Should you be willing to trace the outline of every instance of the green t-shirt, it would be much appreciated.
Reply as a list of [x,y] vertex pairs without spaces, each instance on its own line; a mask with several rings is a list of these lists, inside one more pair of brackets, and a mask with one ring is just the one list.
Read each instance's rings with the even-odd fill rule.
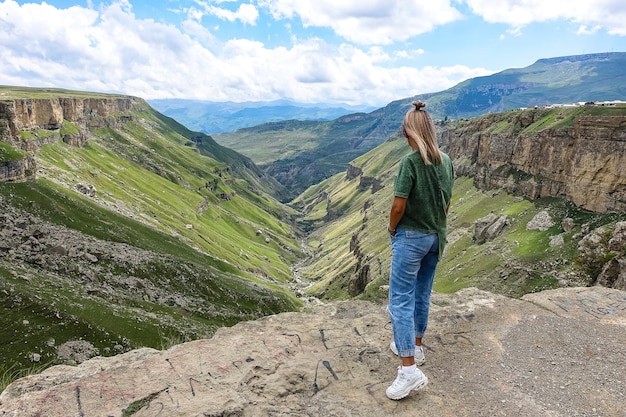
[[425,165],[419,151],[414,151],[401,159],[394,185],[394,196],[402,197],[407,199],[405,211],[398,225],[406,229],[419,231],[425,233],[437,233],[439,238],[439,257],[441,258],[446,242],[446,234],[447,216],[445,210],[451,199],[454,176],[454,171],[452,163],[448,155],[442,152],[443,164]]

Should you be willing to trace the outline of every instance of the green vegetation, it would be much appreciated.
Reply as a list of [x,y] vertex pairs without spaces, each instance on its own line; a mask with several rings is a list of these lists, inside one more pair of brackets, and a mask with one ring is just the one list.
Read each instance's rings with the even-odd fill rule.
[[152,400],[153,400],[165,390],[155,392],[143,398],[133,402],[123,411],[122,417],[129,417],[138,413],[141,409],[150,404]]
[[321,142],[329,128],[331,122],[292,121],[278,122],[265,124],[251,128],[241,129],[233,133],[222,133],[214,136],[217,141],[224,146],[234,149],[251,158],[259,165],[264,165],[281,159],[292,159],[300,153],[310,151],[320,146]]
[[9,100],[22,98],[29,99],[52,99],[61,97],[72,98],[117,98],[128,97],[123,95],[110,94],[91,92],[85,92],[56,88],[42,88],[32,87],[10,86],[0,86],[0,98],[3,100]]
[[[606,259],[599,259],[595,262],[581,262],[577,259],[579,235],[583,227],[592,230],[604,225],[610,226],[626,218],[623,214],[603,214],[586,212],[563,200],[551,198],[532,201],[510,195],[501,190],[483,191],[476,188],[471,178],[458,178],[455,184],[449,222],[448,246],[438,268],[435,283],[435,291],[448,293],[471,286],[516,297],[529,293],[558,286],[558,275],[570,272],[579,278],[577,285],[588,285]],[[368,265],[368,284],[358,297],[381,302],[385,302],[386,290],[380,289],[388,283],[390,253],[388,236],[385,229],[392,197],[393,180],[399,159],[410,150],[402,139],[384,143],[351,163],[361,168],[363,176],[375,177],[383,183],[383,188],[375,193],[359,186],[360,178],[348,180],[345,173],[338,174],[309,189],[292,203],[304,213],[302,221],[317,228],[308,238],[308,243],[314,251],[312,256],[299,270],[300,275],[311,281],[308,292],[326,299],[346,299],[352,297],[351,288],[364,263]],[[476,221],[491,213],[508,217],[508,223],[501,234],[493,240],[479,245],[472,241]],[[526,226],[533,217],[546,209],[555,221],[554,226],[545,231],[526,230]],[[575,226],[570,232],[562,232],[560,221],[565,218],[573,218]],[[562,234],[564,245],[550,247],[550,238]],[[514,177],[527,179],[528,174],[520,172],[508,172]],[[329,212],[338,215],[334,220],[328,221]],[[323,191],[326,198],[318,198]]]
[[66,120],[65,120],[60,130],[60,132],[61,136],[74,135],[79,133],[80,131],[79,127],[72,123]]
[[15,150],[10,144],[0,141],[0,163],[17,161],[22,159],[28,154],[23,151]]
[[318,183],[336,173],[343,172],[349,162],[383,142],[387,137],[398,130],[397,114],[392,117],[392,121],[388,121],[386,116],[361,113],[323,122],[305,121],[290,121],[270,123],[229,133],[214,136],[220,144],[231,147],[249,157],[275,178],[281,178],[281,182],[290,190],[287,196],[291,199],[303,192],[310,186]]
[[[272,182],[262,183],[266,177],[250,160],[215,143],[209,136],[194,133],[150,109],[143,101],[135,100],[129,112],[103,117],[102,127],[92,129],[84,146],[78,149],[59,140],[43,145],[35,154],[41,175],[30,181],[0,184],[0,203],[28,229],[41,224],[34,232],[42,242],[60,242],[43,244],[39,250],[22,254],[19,240],[16,255],[24,258],[1,257],[0,266],[0,351],[5,384],[37,365],[48,366],[62,361],[57,350],[67,342],[85,341],[100,355],[111,355],[142,346],[161,348],[175,342],[210,337],[217,328],[278,312],[297,310],[302,303],[284,286],[292,278],[290,267],[304,255],[293,224],[296,212],[273,198]],[[66,120],[59,129],[23,131],[22,140],[79,134],[80,126]],[[20,160],[25,154],[0,141],[2,160]],[[48,97],[63,94],[56,90],[44,91],[24,89],[10,96]],[[92,98],[115,96],[87,95]]]
[[10,366],[7,366],[3,364],[0,364],[0,393],[12,382],[17,379],[42,372],[44,369],[50,365],[40,364],[31,365],[27,367],[19,367],[16,363]]
[[[0,336],[0,389],[14,378],[62,361],[56,349],[70,341],[88,342],[100,355],[110,355],[143,346],[161,349],[184,341],[211,336],[217,328],[274,313],[300,309],[301,303],[288,289],[294,274],[310,284],[306,292],[330,300],[357,298],[385,302],[390,260],[389,238],[386,227],[397,163],[410,149],[397,132],[407,101],[394,102],[377,114],[359,114],[324,123],[291,121],[265,125],[220,137],[240,145],[249,158],[216,143],[210,136],[195,132],[158,113],[141,100],[133,99],[130,111],[91,120],[97,127],[87,131],[77,122],[65,120],[59,129],[20,131],[22,141],[86,134],[89,140],[80,148],[56,139],[35,152],[39,176],[26,182],[0,184],[0,205],[6,208],[6,229],[29,232],[0,246],[0,297],[0,323],[5,331]],[[456,180],[449,225],[449,244],[437,271],[435,291],[448,292],[471,286],[513,296],[557,286],[562,273],[575,272],[584,286],[606,260],[606,254],[585,262],[577,258],[581,228],[595,228],[625,219],[623,215],[587,213],[559,199],[528,200],[497,191],[478,190],[469,177]],[[515,110],[485,116],[491,134],[529,134],[572,124],[575,116],[603,117],[626,114],[626,107],[581,107],[574,109]],[[508,223],[499,237],[478,246],[472,239],[476,221],[491,213],[507,216]],[[120,96],[33,89],[0,89],[4,97],[94,97],[125,99]],[[525,230],[529,220],[545,209],[557,222],[546,231]],[[18,161],[28,154],[0,141],[0,162]],[[532,175],[511,167],[496,173],[513,181],[533,181]],[[574,219],[575,229],[563,233],[559,221],[566,217]],[[289,176],[289,188],[280,184],[267,173]],[[550,239],[561,234],[565,244],[551,247]],[[267,161],[266,173],[250,160]],[[436,110],[449,111],[442,102],[432,101]],[[137,412],[151,397],[136,403]],[[446,122],[464,127],[466,120]],[[289,205],[280,203],[297,194]],[[350,178],[345,168],[351,164]]]
[[[488,122],[489,128],[485,131],[492,134],[509,134],[511,133],[528,135],[545,130],[550,129],[564,128],[569,126],[577,119],[588,117],[592,118],[615,117],[623,117],[626,113],[626,105],[619,106],[585,106],[544,108],[521,110],[511,110],[506,112],[485,115],[477,117]],[[465,122],[460,120],[459,122],[454,122],[456,126],[463,126]],[[524,125],[520,124],[523,120]]]

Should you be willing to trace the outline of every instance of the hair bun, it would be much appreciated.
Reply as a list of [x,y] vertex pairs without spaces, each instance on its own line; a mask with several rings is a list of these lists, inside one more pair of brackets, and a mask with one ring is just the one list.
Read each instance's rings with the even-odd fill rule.
[[426,104],[421,101],[414,101],[413,100],[412,105],[414,105],[416,110],[420,110],[422,108],[426,106]]

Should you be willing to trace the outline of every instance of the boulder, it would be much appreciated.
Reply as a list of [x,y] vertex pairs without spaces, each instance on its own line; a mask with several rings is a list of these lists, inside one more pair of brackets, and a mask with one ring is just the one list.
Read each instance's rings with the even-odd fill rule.
[[491,213],[475,222],[475,230],[473,238],[474,243],[481,244],[491,240],[498,236],[509,222],[507,216],[503,215],[499,216],[493,213]]
[[534,230],[545,231],[554,226],[554,222],[552,218],[549,213],[545,209],[535,215],[528,223],[526,227],[527,230]]

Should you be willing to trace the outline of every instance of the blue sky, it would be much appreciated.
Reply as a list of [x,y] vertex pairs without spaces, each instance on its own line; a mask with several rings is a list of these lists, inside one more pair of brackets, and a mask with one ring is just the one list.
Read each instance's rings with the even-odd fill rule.
[[513,67],[525,67],[542,58],[602,52],[626,52],[626,2],[622,0],[322,0],[143,0],[76,1],[52,0],[42,2],[5,0],[0,2],[0,84],[39,87],[50,87],[129,94],[147,99],[182,98],[212,101],[263,101],[286,99],[301,102],[382,106],[393,100],[423,93],[441,91],[469,78],[489,74]]

